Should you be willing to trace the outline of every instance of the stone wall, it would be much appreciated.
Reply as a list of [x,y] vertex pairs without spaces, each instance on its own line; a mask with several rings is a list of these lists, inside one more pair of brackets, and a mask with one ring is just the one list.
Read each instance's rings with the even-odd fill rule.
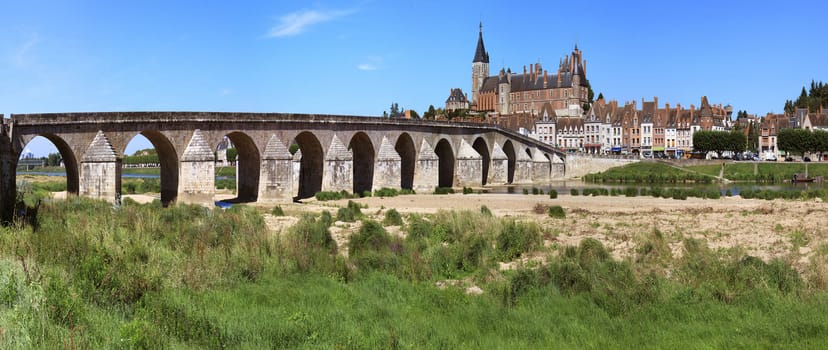
[[601,172],[605,171],[611,168],[621,166],[632,163],[639,162],[639,159],[615,158],[610,158],[594,157],[583,155],[578,155],[568,154],[566,157],[565,174],[565,178],[572,178],[581,177],[587,174]]

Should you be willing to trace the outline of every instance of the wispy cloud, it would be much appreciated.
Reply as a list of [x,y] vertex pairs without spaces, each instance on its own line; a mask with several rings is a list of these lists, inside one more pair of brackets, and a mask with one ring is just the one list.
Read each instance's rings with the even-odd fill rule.
[[368,71],[372,71],[380,69],[381,66],[384,60],[382,56],[370,56],[366,58],[366,62],[361,63],[357,65],[357,70]]
[[35,46],[42,41],[37,33],[33,33],[28,40],[14,50],[13,57],[13,64],[18,67],[24,67],[29,65],[30,61],[29,53]]
[[355,10],[331,10],[327,11],[311,10],[292,12],[279,18],[280,22],[277,26],[270,29],[267,35],[269,37],[285,37],[294,36],[302,33],[307,30],[310,26],[329,21],[352,14]]

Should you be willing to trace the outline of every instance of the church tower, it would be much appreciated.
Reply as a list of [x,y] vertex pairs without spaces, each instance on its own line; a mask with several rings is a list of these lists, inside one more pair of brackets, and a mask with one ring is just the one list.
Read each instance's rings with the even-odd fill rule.
[[479,93],[483,85],[484,80],[489,76],[489,56],[485,49],[482,36],[482,23],[481,21],[478,41],[472,67],[472,85],[471,89],[472,95],[472,103],[477,103],[479,100]]

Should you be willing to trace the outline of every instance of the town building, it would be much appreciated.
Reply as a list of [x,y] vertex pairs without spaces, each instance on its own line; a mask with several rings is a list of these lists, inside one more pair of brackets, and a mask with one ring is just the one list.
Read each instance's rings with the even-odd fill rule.
[[501,68],[498,74],[490,76],[490,60],[484,44],[481,24],[478,40],[472,65],[472,77],[470,109],[475,112],[487,114],[496,118],[508,118],[520,114],[538,116],[547,102],[554,110],[567,109],[572,105],[581,106],[588,102],[589,83],[586,77],[586,62],[576,44],[571,54],[560,60],[557,71],[551,74],[543,68],[540,62],[523,67],[523,73],[513,73],[511,68]]
[[452,88],[449,96],[445,102],[445,111],[449,112],[457,110],[469,110],[469,102],[466,96],[460,88]]

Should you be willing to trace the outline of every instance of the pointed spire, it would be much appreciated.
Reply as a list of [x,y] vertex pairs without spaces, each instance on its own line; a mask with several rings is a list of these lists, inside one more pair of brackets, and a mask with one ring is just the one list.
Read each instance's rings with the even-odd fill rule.
[[482,36],[482,20],[480,23],[480,29],[478,41],[476,49],[475,56],[472,63],[482,62],[483,63],[489,63],[489,56],[485,49]]

